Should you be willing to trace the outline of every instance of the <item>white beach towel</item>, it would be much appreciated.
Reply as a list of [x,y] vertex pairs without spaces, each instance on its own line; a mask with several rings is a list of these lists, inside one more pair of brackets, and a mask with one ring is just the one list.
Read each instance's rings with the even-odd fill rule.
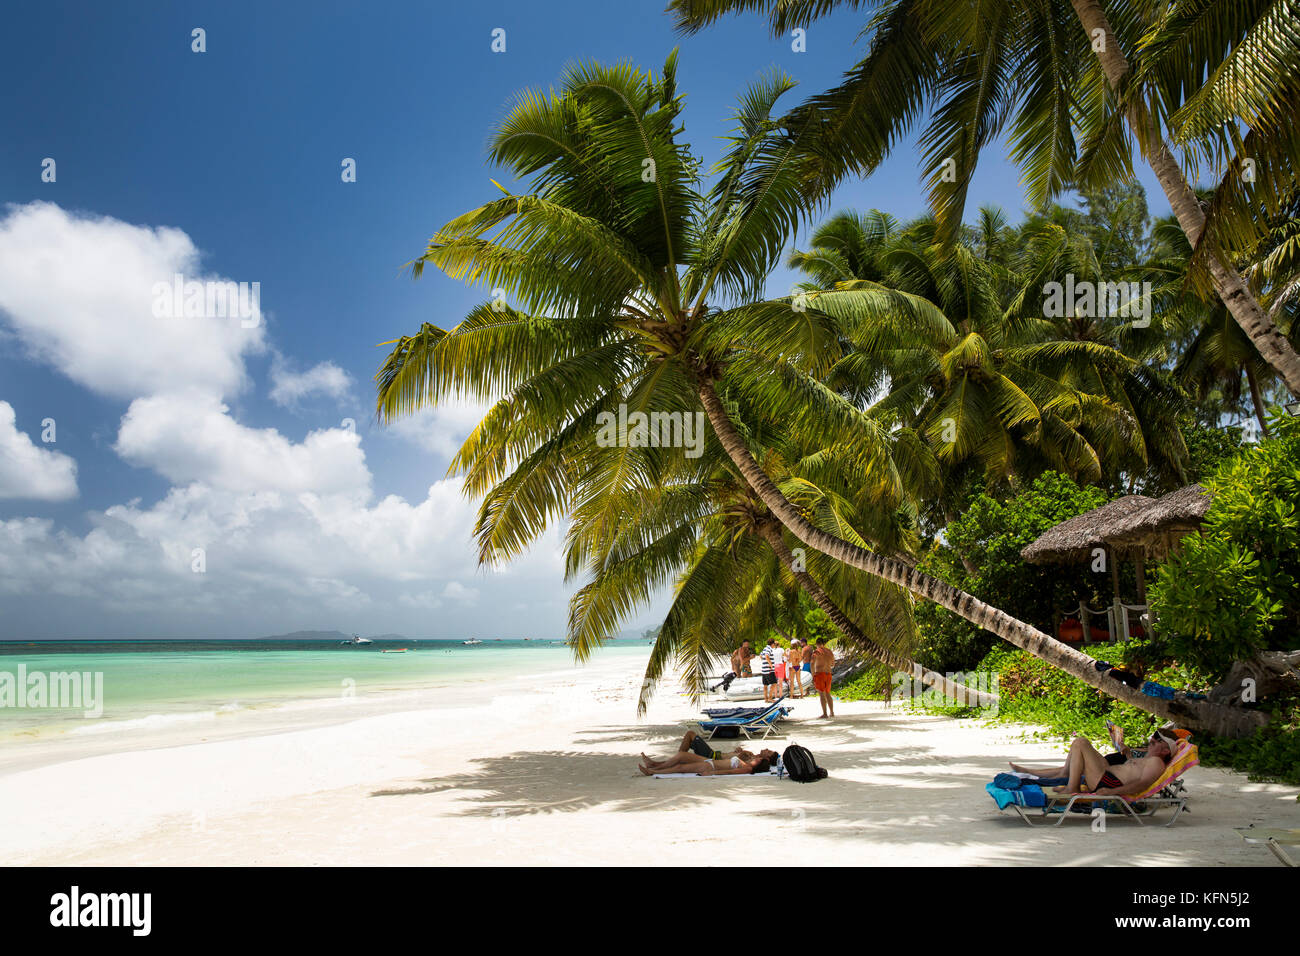
[[652,776],[661,779],[694,777],[711,779],[728,778],[736,778],[773,777],[778,776],[778,771],[775,767],[765,773],[761,774],[714,774],[704,775],[696,773],[657,773]]

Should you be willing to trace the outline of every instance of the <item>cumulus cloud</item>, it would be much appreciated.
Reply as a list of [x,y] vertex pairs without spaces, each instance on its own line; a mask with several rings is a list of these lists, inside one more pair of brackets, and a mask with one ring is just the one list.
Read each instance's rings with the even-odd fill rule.
[[[0,636],[246,636],[317,626],[363,631],[405,630],[416,636],[475,632],[481,605],[510,610],[516,633],[562,633],[567,599],[558,531],[546,534],[527,555],[500,572],[478,569],[472,531],[477,505],[463,497],[458,481],[439,481],[419,500],[376,495],[360,434],[333,426],[298,436],[241,423],[228,402],[246,383],[245,359],[269,347],[262,323],[248,328],[237,319],[155,318],[150,300],[155,284],[177,273],[200,278],[198,249],[183,231],[71,214],[50,203],[9,208],[0,222],[0,333],[17,340],[24,352],[96,394],[125,405],[113,450],[122,460],[165,477],[172,486],[156,501],[131,500],[85,514],[91,530],[75,532],[46,519],[22,516],[0,521]],[[39,447],[16,429],[13,408],[0,401],[0,496],[71,497],[77,494],[76,463],[67,455]],[[429,451],[451,454],[484,411],[469,403],[443,407],[399,424],[395,432]],[[301,372],[277,352],[271,374],[271,399],[289,405],[313,394],[342,399],[352,384],[341,368],[327,361]],[[509,633],[499,613],[491,631]]]
[[45,201],[22,206],[9,206],[0,223],[0,313],[32,358],[52,366],[77,383],[103,396],[127,399],[185,388],[201,388],[222,395],[234,394],[246,384],[244,358],[264,349],[264,329],[259,306],[253,327],[239,318],[155,317],[155,287],[180,275],[191,281],[219,281],[224,278],[202,272],[199,251],[186,233],[176,228],[139,226],[106,217],[77,216]]
[[482,419],[491,406],[466,399],[460,400],[449,400],[436,407],[424,409],[412,415],[405,416],[387,425],[387,430],[395,436],[426,451],[442,457],[450,457],[458,451],[465,440]]
[[131,404],[121,424],[115,450],[130,463],[151,468],[176,483],[200,481],[217,488],[236,491],[335,492],[369,492],[370,477],[357,433],[351,429],[333,428],[310,432],[302,443],[294,443],[273,428],[255,429],[237,423],[229,414],[229,408],[213,395],[191,391],[178,394],[137,399]]
[[[90,515],[95,527],[82,537],[56,528],[49,520],[29,518],[0,521],[0,595],[40,594],[45,598],[79,599],[114,614],[183,618],[195,626],[271,631],[264,614],[272,608],[296,621],[356,620],[355,615],[385,613],[383,627],[405,627],[421,637],[447,622],[428,620],[423,612],[448,606],[471,614],[482,588],[507,589],[513,594],[530,594],[528,622],[557,631],[562,627],[565,598],[554,589],[562,568],[558,531],[549,533],[513,567],[508,584],[489,571],[478,572],[478,587],[460,583],[473,564],[467,543],[475,512],[454,481],[443,480],[430,487],[424,500],[413,504],[393,495],[367,504],[350,496],[231,491],[197,483],[175,488],[151,507],[133,501]],[[451,618],[463,627],[473,618]],[[405,609],[394,618],[389,607]],[[203,571],[195,572],[197,554]]]
[[271,368],[272,386],[269,397],[280,406],[293,407],[307,397],[318,394],[337,400],[344,399],[351,386],[351,378],[344,370],[332,362],[322,362],[303,372],[292,372],[282,358],[277,356]]
[[68,500],[78,495],[75,460],[62,453],[37,446],[27,435],[17,429],[15,411],[8,402],[0,400],[0,499],[17,498],[56,501]]

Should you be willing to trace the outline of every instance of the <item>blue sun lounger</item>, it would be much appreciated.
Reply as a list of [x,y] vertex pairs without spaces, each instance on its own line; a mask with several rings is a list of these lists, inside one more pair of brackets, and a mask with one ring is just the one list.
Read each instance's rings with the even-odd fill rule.
[[706,739],[712,739],[722,728],[733,727],[747,739],[764,739],[774,732],[776,724],[790,709],[781,706],[786,697],[782,697],[755,714],[735,717],[723,717],[698,722],[699,733]]
[[[702,711],[710,720],[716,720],[730,718],[739,718],[759,715],[768,710],[771,705],[767,704],[760,707],[708,708]],[[783,716],[789,714],[792,709],[791,707],[783,707]]]

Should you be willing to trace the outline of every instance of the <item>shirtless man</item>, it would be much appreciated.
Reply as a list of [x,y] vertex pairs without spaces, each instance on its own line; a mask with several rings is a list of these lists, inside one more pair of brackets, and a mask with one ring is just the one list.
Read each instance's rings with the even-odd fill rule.
[[818,693],[823,712],[819,719],[834,718],[833,701],[830,693],[832,681],[832,670],[835,658],[834,653],[825,643],[825,638],[818,638],[815,647],[811,649],[811,670],[814,687]]
[[[1147,749],[1133,750],[1123,741],[1123,730],[1107,721],[1111,739],[1117,748],[1116,752],[1105,755],[1104,759],[1111,766],[1124,763],[1133,757],[1141,757],[1147,754]],[[1068,777],[1068,770],[1065,764],[1058,767],[1036,769],[1013,763],[1009,764],[1013,771],[1045,779]],[[1154,743],[1161,735],[1166,737],[1166,743],[1176,735],[1156,731],[1152,734],[1150,742]]]
[[740,647],[731,656],[732,671],[739,677],[752,677],[749,661],[757,655],[752,649],[749,641],[745,640]]
[[1077,737],[1072,741],[1065,767],[1068,778],[1067,785],[1054,787],[1055,792],[1068,794],[1089,793],[1100,795],[1126,795],[1140,793],[1152,784],[1165,770],[1172,755],[1172,750],[1166,738],[1158,735],[1153,738],[1146,756],[1130,758],[1123,763],[1111,765],[1086,738]]

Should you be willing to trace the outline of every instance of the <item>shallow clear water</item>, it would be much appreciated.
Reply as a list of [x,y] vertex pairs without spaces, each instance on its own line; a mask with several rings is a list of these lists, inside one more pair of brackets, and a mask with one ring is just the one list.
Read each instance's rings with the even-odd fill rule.
[[[392,697],[400,692],[490,683],[494,680],[569,669],[575,664],[569,647],[547,641],[488,641],[469,647],[457,641],[382,641],[352,647],[322,641],[185,641],[0,643],[0,742],[109,732],[151,725],[157,727],[239,712],[323,706],[352,699],[365,701]],[[44,681],[52,688],[58,674],[82,674],[83,695],[56,697],[51,688],[42,706],[18,706],[42,703],[32,688]],[[607,646],[600,654],[646,653],[646,641],[625,641]],[[102,686],[102,699],[96,699],[95,687]],[[382,653],[404,647],[406,653]]]

